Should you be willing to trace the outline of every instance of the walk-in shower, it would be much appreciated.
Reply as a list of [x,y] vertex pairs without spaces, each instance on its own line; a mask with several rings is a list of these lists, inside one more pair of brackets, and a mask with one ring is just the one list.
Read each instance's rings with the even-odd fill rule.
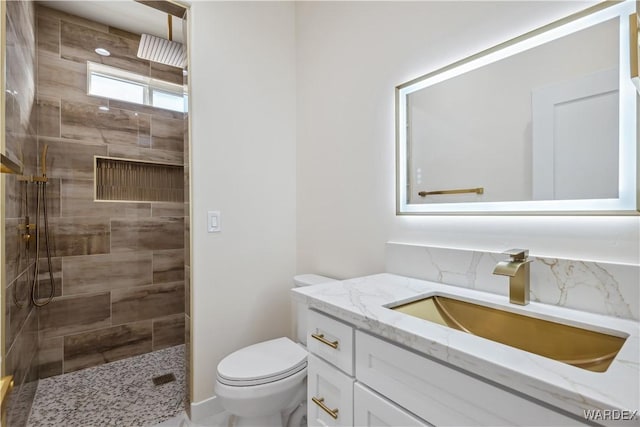
[[[21,427],[154,424],[189,408],[189,281],[188,152],[187,70],[137,57],[143,33],[165,36],[168,12],[179,29],[174,36],[186,53],[186,9],[171,2],[150,2],[156,9],[137,1],[115,2],[43,2],[24,0],[0,3],[0,19],[5,19],[7,35],[1,46],[6,51],[0,96],[6,101],[0,133],[2,208],[0,212],[2,273],[2,374],[16,384],[8,395],[4,426]],[[116,397],[110,379],[123,384],[122,399],[107,401],[105,397]],[[108,50],[111,56],[100,56],[96,51]]]

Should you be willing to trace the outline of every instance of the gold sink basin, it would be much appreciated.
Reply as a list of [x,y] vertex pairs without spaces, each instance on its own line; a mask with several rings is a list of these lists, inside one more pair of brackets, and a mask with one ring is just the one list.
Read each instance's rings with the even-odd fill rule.
[[610,335],[505,311],[441,296],[434,296],[394,307],[390,309],[416,317],[523,350],[594,372],[605,372],[624,343],[626,338]]

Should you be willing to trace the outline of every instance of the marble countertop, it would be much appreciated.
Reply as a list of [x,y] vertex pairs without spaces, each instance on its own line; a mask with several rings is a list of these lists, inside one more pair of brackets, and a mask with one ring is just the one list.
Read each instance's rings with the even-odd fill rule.
[[[510,305],[506,296],[385,273],[347,280],[300,288],[292,290],[295,299],[321,311],[347,322],[364,331],[370,332],[456,366],[570,412],[580,417],[584,417],[584,410],[609,409],[634,411],[640,409],[640,323],[633,321],[573,310],[557,306],[533,302],[525,306]],[[629,336],[618,354],[606,372],[598,373],[582,369],[391,310],[384,305],[411,301],[431,295],[442,295],[480,302],[484,305],[543,319],[556,321],[601,332],[618,331]]]

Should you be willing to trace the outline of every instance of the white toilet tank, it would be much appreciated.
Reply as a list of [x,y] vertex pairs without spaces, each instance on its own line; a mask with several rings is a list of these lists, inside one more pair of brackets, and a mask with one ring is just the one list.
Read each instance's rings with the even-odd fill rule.
[[[305,345],[307,344],[306,337],[307,328],[306,309],[306,305],[294,300],[293,303],[293,324],[296,340],[298,342]],[[294,276],[293,280],[294,282],[294,287],[298,287],[311,286],[331,282],[337,280],[314,274],[303,274]]]

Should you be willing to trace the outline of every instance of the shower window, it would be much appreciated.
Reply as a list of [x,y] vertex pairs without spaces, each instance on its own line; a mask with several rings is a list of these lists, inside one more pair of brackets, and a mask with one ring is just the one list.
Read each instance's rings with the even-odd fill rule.
[[98,96],[130,102],[144,105],[145,89],[142,85],[100,74],[95,73],[91,75],[91,86],[90,95]]
[[173,93],[155,89],[152,89],[151,94],[151,104],[155,107],[177,111],[186,111],[186,96],[180,96]]
[[88,95],[102,97],[181,112],[186,112],[187,108],[185,86],[143,76],[117,68],[91,62],[87,62]]

